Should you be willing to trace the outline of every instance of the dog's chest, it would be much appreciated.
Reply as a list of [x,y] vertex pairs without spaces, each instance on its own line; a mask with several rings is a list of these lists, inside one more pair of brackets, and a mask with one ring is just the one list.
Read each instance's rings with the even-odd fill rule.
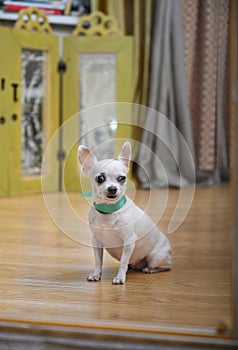
[[117,215],[111,214],[107,215],[101,214],[96,214],[95,217],[95,222],[99,227],[104,228],[112,228],[118,225],[118,220],[116,216]]
[[95,213],[93,210],[89,217],[90,226],[92,230],[98,241],[99,241],[106,247],[111,247],[120,246],[123,242],[124,232],[123,228],[126,224],[121,221],[120,215],[114,214],[109,214],[107,215]]

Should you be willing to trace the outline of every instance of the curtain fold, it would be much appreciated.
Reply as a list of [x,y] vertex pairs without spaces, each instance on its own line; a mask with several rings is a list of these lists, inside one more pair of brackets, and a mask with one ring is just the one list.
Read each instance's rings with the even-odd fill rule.
[[[149,112],[144,121],[144,127],[152,132],[144,130],[140,141],[149,148],[147,153],[140,147],[136,161],[139,165],[137,172],[137,176],[142,187],[146,188],[151,187],[162,187],[166,185],[170,185],[178,187],[184,186],[194,181],[194,173],[193,164],[187,160],[188,153],[183,151],[183,143],[180,132],[186,141],[192,157],[194,157],[194,149],[192,133],[192,128],[188,106],[188,101],[186,91],[184,60],[183,31],[183,14],[181,1],[168,0],[154,1],[151,47],[148,106],[154,110],[163,114],[171,122],[167,122],[156,113]],[[147,176],[144,175],[146,170]]]

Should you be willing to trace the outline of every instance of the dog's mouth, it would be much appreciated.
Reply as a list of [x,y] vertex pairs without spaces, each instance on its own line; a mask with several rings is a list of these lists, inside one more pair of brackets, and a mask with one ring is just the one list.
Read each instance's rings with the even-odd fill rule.
[[111,199],[117,199],[118,197],[118,195],[114,194],[116,195],[108,194],[106,197],[106,198]]

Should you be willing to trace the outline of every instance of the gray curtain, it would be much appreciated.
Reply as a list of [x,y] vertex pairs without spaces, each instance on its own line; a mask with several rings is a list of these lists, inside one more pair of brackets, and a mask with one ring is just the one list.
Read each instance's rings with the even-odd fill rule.
[[137,166],[137,176],[142,188],[162,187],[168,185],[179,187],[185,186],[194,181],[194,149],[191,122],[188,107],[184,67],[183,26],[183,19],[182,4],[180,0],[162,0],[154,2],[151,48],[149,87],[149,95],[148,106],[152,109],[149,109],[144,121],[141,143],[136,160]]

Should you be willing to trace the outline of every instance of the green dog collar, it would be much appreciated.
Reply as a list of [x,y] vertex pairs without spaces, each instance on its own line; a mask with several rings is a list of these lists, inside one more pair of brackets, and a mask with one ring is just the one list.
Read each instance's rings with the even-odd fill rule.
[[123,196],[117,203],[113,204],[105,204],[107,203],[96,204],[95,202],[93,203],[94,207],[99,213],[104,214],[110,214],[115,212],[122,208],[125,204],[127,200],[125,196]]

